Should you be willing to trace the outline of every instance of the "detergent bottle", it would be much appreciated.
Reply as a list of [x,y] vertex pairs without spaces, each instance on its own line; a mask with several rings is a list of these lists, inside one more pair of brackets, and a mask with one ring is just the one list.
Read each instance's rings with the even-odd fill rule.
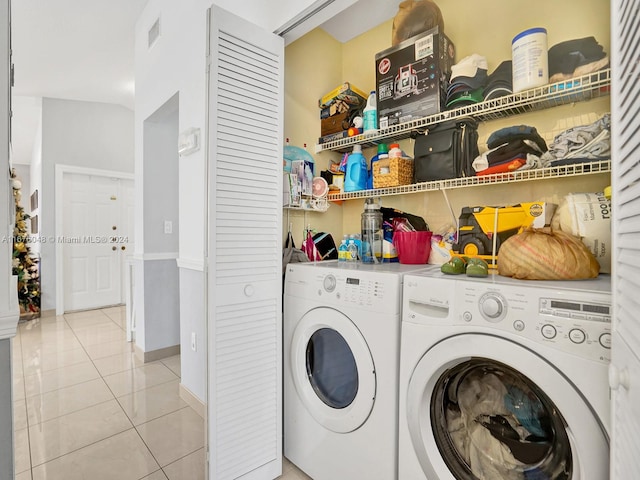
[[362,153],[361,146],[357,144],[353,146],[353,150],[347,159],[346,172],[344,182],[344,191],[347,192],[362,190],[366,189],[367,183],[368,172],[366,159]]
[[367,135],[376,133],[378,129],[377,106],[376,91],[372,90],[367,100],[366,106],[363,111],[363,134]]
[[380,143],[377,147],[377,154],[371,159],[371,163],[370,168],[367,185],[367,189],[374,189],[374,166],[377,161],[388,157],[388,153],[389,149],[388,145],[385,143]]

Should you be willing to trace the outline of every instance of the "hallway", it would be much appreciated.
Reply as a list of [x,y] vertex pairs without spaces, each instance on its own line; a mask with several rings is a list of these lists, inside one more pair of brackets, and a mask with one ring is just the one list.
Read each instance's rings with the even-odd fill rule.
[[125,341],[125,311],[123,305],[109,308],[41,318],[18,324],[17,334],[13,341],[14,422],[16,480],[204,480],[204,420],[179,397],[180,355],[143,365],[133,354],[133,344]]

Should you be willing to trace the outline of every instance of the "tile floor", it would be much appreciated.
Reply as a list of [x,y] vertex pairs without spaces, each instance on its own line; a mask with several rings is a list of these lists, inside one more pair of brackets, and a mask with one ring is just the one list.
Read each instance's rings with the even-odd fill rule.
[[[204,480],[204,420],[179,397],[180,357],[176,356],[143,365],[133,354],[133,345],[125,340],[125,307],[115,307],[41,318],[19,324],[13,343],[14,413],[16,480]],[[311,480],[284,458],[282,480]]]

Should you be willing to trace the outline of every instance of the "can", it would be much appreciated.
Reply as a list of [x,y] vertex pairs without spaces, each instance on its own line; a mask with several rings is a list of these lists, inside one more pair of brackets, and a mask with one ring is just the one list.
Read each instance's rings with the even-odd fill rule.
[[539,27],[526,30],[515,36],[512,41],[512,85],[514,93],[548,84],[549,80],[548,71],[547,29]]

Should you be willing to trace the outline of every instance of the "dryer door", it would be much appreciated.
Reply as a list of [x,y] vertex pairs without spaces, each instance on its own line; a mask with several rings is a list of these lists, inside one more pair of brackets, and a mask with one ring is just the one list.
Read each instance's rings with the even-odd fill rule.
[[290,357],[292,377],[296,390],[304,405],[317,422],[334,432],[347,433],[357,429],[367,420],[373,407],[376,391],[376,375],[372,356],[364,337],[354,323],[342,313],[331,308],[322,307],[311,310],[305,314],[297,325],[292,337]]
[[410,379],[407,396],[407,421],[412,443],[426,477],[435,480],[474,480],[482,478],[518,480],[545,478],[557,480],[600,479],[608,478],[609,448],[607,435],[585,399],[557,369],[535,353],[506,339],[480,334],[467,334],[448,338],[428,350],[418,363]]

